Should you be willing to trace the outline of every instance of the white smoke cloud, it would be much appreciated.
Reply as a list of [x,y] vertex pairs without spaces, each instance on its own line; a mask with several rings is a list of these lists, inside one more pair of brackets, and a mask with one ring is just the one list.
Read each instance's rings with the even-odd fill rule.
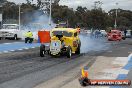
[[[27,25],[23,25],[20,27],[26,31],[22,34],[24,34],[28,31],[32,31],[33,33],[33,37],[34,39],[38,39],[38,31],[41,30],[50,30],[54,28],[55,28],[56,24],[52,22],[54,21],[51,20],[51,26],[49,23],[49,16],[45,14],[40,13],[40,11],[35,11],[32,15],[33,19],[26,24]],[[30,16],[32,14],[27,14],[27,16]],[[24,39],[24,35],[23,38],[21,39]]]
[[91,51],[95,51],[106,50],[110,47],[110,45],[105,43],[106,40],[103,38],[94,39],[96,38],[90,38],[90,36],[86,35],[80,35],[79,38],[80,36],[81,44],[81,53],[87,53]]
[[31,21],[29,21],[26,25],[22,26],[25,28],[23,29],[34,31],[43,30],[41,29],[46,30],[50,30],[52,29],[57,25],[54,23],[53,22],[51,19],[51,26],[49,23],[49,16],[43,13],[42,15],[42,12],[38,11],[36,11],[32,14],[27,14],[27,16],[33,15],[31,16],[33,17]]

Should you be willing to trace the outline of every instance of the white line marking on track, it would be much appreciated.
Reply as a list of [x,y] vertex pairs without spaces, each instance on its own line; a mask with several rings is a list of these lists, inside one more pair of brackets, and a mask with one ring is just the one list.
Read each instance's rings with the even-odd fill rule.
[[4,53],[8,53],[10,51],[3,51]]
[[23,48],[26,49],[30,49],[28,48]]
[[106,51],[111,53],[113,51]]
[[34,48],[36,47],[32,47],[30,48]]
[[5,44],[13,44],[11,43],[2,43]]
[[13,42],[11,43],[1,43],[4,44],[9,44],[18,43],[22,43],[20,42]]
[[20,50],[24,50],[22,49],[17,49]]
[[9,50],[12,51],[16,51],[14,50]]

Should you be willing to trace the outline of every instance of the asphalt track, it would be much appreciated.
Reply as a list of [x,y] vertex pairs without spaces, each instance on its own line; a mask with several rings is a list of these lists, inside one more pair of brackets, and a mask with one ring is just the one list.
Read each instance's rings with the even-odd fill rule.
[[24,42],[14,42],[12,43],[4,43],[0,44],[0,53],[7,52],[16,51],[17,50],[21,50],[33,48],[41,46],[40,45],[40,43],[36,43],[28,44],[30,43],[25,44]]
[[[69,70],[73,70],[71,69],[82,64],[87,61],[92,64],[95,60],[90,57],[89,55],[89,58],[83,58],[83,53],[80,55],[73,55],[71,59],[66,58],[65,56],[57,57],[52,57],[48,55],[44,57],[43,58],[39,56],[39,47],[38,49],[39,44],[35,43],[31,44],[25,44],[21,41],[16,41],[18,42],[11,40],[10,42],[7,40],[2,40],[0,46],[0,53],[1,51],[0,58],[0,88],[31,88],[42,82],[52,78],[53,77],[63,73]],[[88,53],[91,54],[94,52],[94,51],[90,52]],[[29,49],[24,49],[25,47],[25,46]],[[9,51],[7,52],[2,52],[4,51]],[[101,51],[97,53],[102,53]],[[5,42],[8,41],[8,43]],[[32,48],[33,47],[35,48]],[[12,51],[13,50],[15,51]]]
[[[87,61],[88,63],[88,67],[89,67],[94,63],[95,59],[93,56],[103,55],[106,50],[102,49],[97,51],[91,50],[85,54],[83,53],[80,55],[73,55],[71,59],[67,59],[65,56],[57,57],[55,58],[48,55],[42,58],[39,55],[39,48],[35,47],[37,48],[32,48],[30,49],[11,52],[4,53],[0,54],[0,88],[32,88],[38,84],[42,82],[46,81],[53,78],[54,77],[64,73],[78,66],[79,66]],[[110,47],[109,50],[113,49],[112,47],[116,45],[120,45],[120,43],[108,42],[104,42],[105,45],[109,44],[111,45],[111,49]],[[83,58],[86,54],[87,58]],[[123,55],[125,54],[121,54],[119,55]],[[106,45],[104,48],[107,47]],[[108,57],[110,55],[109,53]],[[107,55],[106,53],[105,55]],[[113,53],[112,55],[114,55]],[[49,84],[51,84],[50,82]]]
[[0,44],[4,43],[8,43],[19,42],[25,42],[22,40],[12,40],[6,39],[2,39],[1,41],[0,39]]
[[[39,57],[39,52],[37,48],[33,49],[32,49],[25,51],[17,52],[7,53],[0,55],[0,88],[31,88],[42,81],[50,79],[55,76],[67,71],[83,63],[87,60],[91,60],[91,58],[82,59],[78,58],[82,56],[72,55],[74,56],[70,59],[65,58],[65,56],[61,56],[61,58],[55,58],[48,56],[47,56],[43,58]],[[91,63],[93,63],[92,61]]]

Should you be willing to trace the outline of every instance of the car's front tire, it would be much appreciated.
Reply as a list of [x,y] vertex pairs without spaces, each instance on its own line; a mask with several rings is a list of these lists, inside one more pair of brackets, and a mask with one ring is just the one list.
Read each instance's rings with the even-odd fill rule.
[[42,45],[40,47],[40,57],[44,57],[45,53],[45,47],[46,46]]

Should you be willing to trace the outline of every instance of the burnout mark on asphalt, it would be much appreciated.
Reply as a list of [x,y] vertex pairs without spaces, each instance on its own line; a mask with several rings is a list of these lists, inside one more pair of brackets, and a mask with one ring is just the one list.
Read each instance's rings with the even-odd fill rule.
[[125,47],[120,47],[123,48],[127,48]]
[[113,51],[106,51],[111,53]]

